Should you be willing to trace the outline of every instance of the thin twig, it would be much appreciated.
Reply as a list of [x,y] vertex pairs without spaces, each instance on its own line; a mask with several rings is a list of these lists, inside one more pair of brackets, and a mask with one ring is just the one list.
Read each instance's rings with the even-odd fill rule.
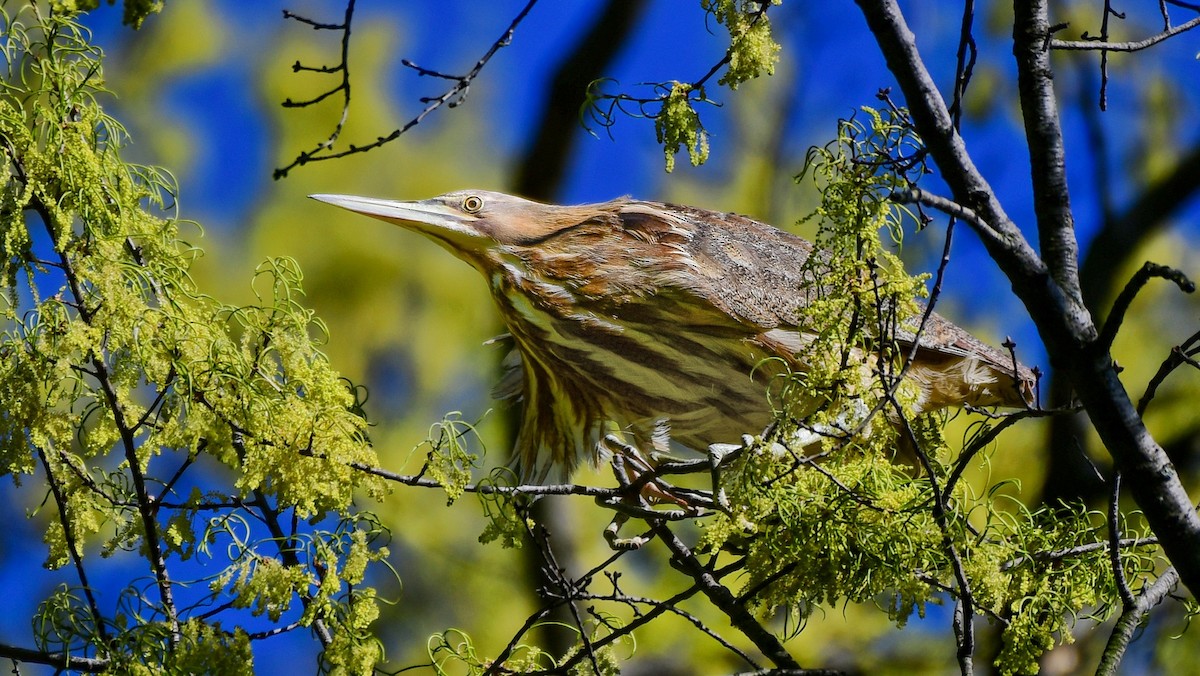
[[288,98],[283,101],[282,107],[296,108],[314,105],[339,92],[342,92],[342,110],[338,121],[329,136],[318,144],[311,151],[301,152],[291,164],[274,172],[274,179],[284,178],[291,168],[304,163],[306,158],[333,147],[347,122],[352,94],[349,63],[349,47],[356,0],[348,0],[341,24],[333,24],[316,22],[286,10],[284,12],[284,19],[292,19],[310,26],[315,30],[342,30],[340,53],[341,61],[335,66],[307,67],[296,61],[293,65],[293,72],[315,72],[328,74],[341,73],[340,82],[334,87],[315,97],[304,101],[296,102]]
[[941,494],[942,502],[948,501],[956,485],[973,457],[994,440],[1006,429],[1018,421],[1033,416],[1025,411],[1004,416],[999,423],[994,425],[981,435],[971,441],[967,448],[960,453],[951,472],[947,478],[945,486]]
[[[653,107],[664,103],[674,89],[671,83],[661,82],[653,84],[654,89],[661,93],[651,97],[638,97],[625,94],[606,94],[597,92],[597,85],[611,79],[605,78],[594,82],[589,86],[587,96],[587,113],[590,119],[607,130],[611,138],[611,129],[615,124],[616,118],[615,111],[632,116],[652,119],[658,116]],[[689,99],[693,102],[705,102],[720,106],[704,96],[704,87],[720,70],[731,62],[734,52],[732,45],[701,77],[688,83],[689,97],[693,91],[698,98]],[[761,2],[759,9],[749,18],[749,26],[753,26],[762,20],[766,20],[766,13],[773,5],[768,2]],[[635,104],[637,113],[627,109],[624,104]],[[606,110],[601,110],[600,102],[607,102]]]
[[960,128],[963,108],[963,101],[972,76],[977,56],[977,49],[972,30],[973,25],[975,5],[974,0],[965,0],[961,22],[958,48],[956,54],[956,66],[953,96],[949,111],[956,129]]
[[[1030,562],[1050,562],[1063,560],[1075,556],[1101,550],[1107,550],[1112,544],[1107,541],[1100,541],[1062,549],[1052,550],[1016,557],[1001,564],[998,570],[1005,572],[1026,564]],[[1128,538],[1120,539],[1116,544],[1121,548],[1127,548],[1158,545],[1159,541],[1157,537],[1149,537],[1147,538]]]
[[1180,345],[1173,348],[1158,370],[1148,383],[1145,391],[1137,404],[1137,413],[1142,416],[1156,394],[1158,388],[1175,369],[1184,364],[1188,364],[1200,370],[1200,365],[1193,356],[1200,351],[1196,346],[1200,341],[1200,331],[1191,336]]
[[1186,293],[1194,293],[1196,285],[1180,271],[1170,267],[1157,264],[1148,261],[1137,271],[1117,297],[1096,341],[1096,349],[1106,352],[1110,349],[1128,310],[1137,294],[1150,279],[1158,277],[1172,282]]
[[[260,517],[270,532],[274,543],[284,565],[290,568],[296,568],[302,565],[294,547],[294,540],[292,536],[285,533],[279,521],[279,512],[269,501],[261,489],[254,489],[254,500],[248,504],[257,509]],[[323,647],[328,648],[333,642],[332,634],[322,618],[317,616],[312,622],[312,627]],[[306,609],[312,601],[307,594],[299,594],[300,600]],[[242,445],[235,438],[234,445]]]
[[[1101,79],[1099,94],[1099,106],[1102,111],[1107,110],[1108,68],[1109,50],[1103,48],[1100,52],[1100,62],[1099,66]],[[1109,38],[1109,19],[1116,14],[1112,9],[1111,0],[1104,0],[1104,5],[1102,13],[1100,41],[1106,43]],[[1116,15],[1123,19],[1125,15]]]
[[63,531],[67,551],[74,567],[86,600],[93,624],[100,638],[106,642],[109,640],[106,623],[100,611],[83,563],[79,545],[69,513],[68,499],[54,474],[43,449],[39,447],[36,452],[47,475],[47,481],[57,507],[59,524]]
[[714,578],[712,572],[700,563],[691,551],[668,526],[665,521],[651,520],[651,528],[672,554],[671,565],[695,581],[710,602],[728,617],[732,625],[746,635],[762,653],[778,667],[789,669],[801,669],[775,636],[762,625],[724,585]]
[[448,75],[420,67],[410,62],[403,64],[417,71],[418,75],[429,75],[453,81],[453,86],[439,96],[422,98],[420,102],[428,104],[418,114],[400,127],[370,143],[360,145],[350,144],[346,150],[335,152],[331,150],[347,118],[350,104],[350,92],[348,60],[350,25],[353,4],[351,0],[348,7],[342,44],[342,64],[331,68],[330,72],[337,71],[342,73],[343,83],[311,101],[292,103],[290,107],[301,107],[313,104],[338,91],[343,91],[343,104],[342,117],[333,134],[310,151],[303,151],[289,164],[274,171],[272,176],[277,180],[283,178],[293,169],[311,162],[324,161],[369,151],[393,141],[421,122],[431,113],[443,106],[455,107],[464,101],[471,85],[483,68],[501,48],[509,45],[517,28],[539,0],[530,0],[516,16],[505,31],[465,75],[459,76]]
[[973,210],[952,200],[917,188],[910,189],[894,193],[888,197],[899,204],[922,204],[938,210],[948,215],[967,222],[982,234],[998,239],[1001,235],[979,215]]
[[[103,345],[93,351],[91,359],[93,373],[98,382],[118,433],[138,503],[137,508],[142,524],[148,559],[157,585],[164,613],[171,628],[173,644],[180,639],[179,621],[157,524],[157,508],[148,491],[136,440],[136,432],[126,417],[125,410],[109,371],[106,351]],[[86,297],[73,261],[64,250],[58,250],[58,256],[69,288],[78,305],[80,318],[85,324],[92,325],[95,311],[86,308]],[[35,204],[34,209],[39,215],[52,241],[60,241],[52,225],[53,221],[43,204]]]
[[974,629],[975,602],[971,589],[971,584],[950,529],[949,512],[937,474],[927,453],[922,449],[910,422],[901,405],[892,392],[887,392],[887,398],[901,423],[901,427],[927,476],[933,496],[932,513],[941,533],[943,549],[950,560],[958,590],[956,595],[961,608],[956,608],[953,624],[958,647],[957,656],[961,675],[970,676],[973,672],[973,655],[975,646]]
[[[693,584],[692,586],[661,602],[656,602],[654,607],[635,618],[619,630],[595,640],[593,644],[595,648],[599,649],[631,634],[635,630],[668,612],[676,612],[679,604],[697,594],[700,590],[700,584]],[[570,669],[579,663],[585,657],[580,653],[576,653],[572,657],[550,670],[538,672],[530,672],[530,676],[568,673]]]
[[1118,470],[1113,476],[1107,515],[1108,527],[1108,551],[1115,581],[1123,607],[1127,611],[1135,606],[1136,602],[1128,583],[1120,556],[1121,550],[1120,544],[1119,501],[1120,493],[1121,475]]
[[575,603],[578,597],[579,585],[567,577],[566,572],[558,562],[550,543],[549,532],[544,525],[538,524],[535,531],[529,525],[528,519],[524,519],[527,533],[532,541],[536,543],[543,558],[546,577],[562,591],[561,600],[569,611],[583,648],[580,652],[586,656],[594,672],[600,673],[594,646],[583,620]]
[[1105,51],[1132,52],[1142,50],[1164,41],[1200,25],[1200,16],[1189,21],[1142,40],[1115,43],[1091,40],[1071,41],[1055,39],[1050,40],[1050,48],[1058,50],[1089,51]]

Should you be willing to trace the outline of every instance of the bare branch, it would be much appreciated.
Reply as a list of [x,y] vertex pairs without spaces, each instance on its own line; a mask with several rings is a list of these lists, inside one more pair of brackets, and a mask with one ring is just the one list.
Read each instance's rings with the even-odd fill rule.
[[296,103],[289,98],[281,104],[285,107],[305,107],[314,105],[339,92],[342,94],[342,113],[331,134],[309,151],[301,153],[293,163],[273,173],[276,180],[283,178],[291,168],[303,163],[301,159],[331,148],[339,137],[348,118],[351,95],[349,60],[349,45],[356,0],[348,0],[342,23],[338,24],[319,23],[286,10],[284,12],[284,19],[292,19],[310,26],[315,30],[329,30],[342,31],[340,62],[334,66],[309,67],[302,65],[298,60],[293,66],[293,72],[341,73],[341,80],[336,86],[313,98]]
[[662,520],[651,520],[650,525],[656,536],[665,544],[672,554],[672,566],[695,581],[707,598],[730,619],[732,625],[746,635],[762,653],[779,668],[800,670],[799,666],[775,636],[763,626],[738,600],[732,593],[713,576],[712,572],[697,560],[694,554]]
[[[0,656],[17,662],[43,664],[61,669],[92,673],[107,671],[110,667],[109,660],[98,658],[79,657],[65,653],[52,653],[0,643]],[[20,673],[14,668],[13,673]]]
[[1184,293],[1194,293],[1196,285],[1180,271],[1169,267],[1147,261],[1133,276],[1117,298],[1109,315],[1104,324],[1097,342],[1098,347],[1106,352],[1110,349],[1128,310],[1137,294],[1151,278],[1161,278],[1174,282]]
[[1142,50],[1162,42],[1174,36],[1190,30],[1200,25],[1200,17],[1196,17],[1188,22],[1169,28],[1158,34],[1138,41],[1116,42],[1117,43],[1097,40],[1087,40],[1073,41],[1054,39],[1050,40],[1050,49],[1076,51],[1107,51],[1130,52]]
[[[527,484],[512,486],[499,485],[492,483],[482,483],[463,486],[465,492],[484,494],[523,495],[582,495],[597,498],[620,498],[622,494],[617,490],[572,484],[555,484],[549,485]],[[348,465],[354,469],[383,478],[396,483],[427,488],[444,488],[441,483],[415,475],[405,475],[362,463],[355,462]]]
[[1031,181],[1039,237],[1040,253],[1053,279],[1068,297],[1082,303],[1079,285],[1077,245],[1066,177],[1066,161],[1049,53],[1045,46],[1051,35],[1047,0],[1033,0],[1014,5],[1015,15],[1013,36],[1018,75],[1018,87],[1025,130],[1030,155]]
[[912,188],[892,195],[889,198],[900,204],[921,204],[938,210],[952,217],[966,222],[983,235],[987,237],[998,239],[1002,236],[983,219],[971,209],[952,200],[917,188]]
[[1158,370],[1148,383],[1145,391],[1139,401],[1137,407],[1138,414],[1143,415],[1146,409],[1156,394],[1158,388],[1175,369],[1184,364],[1188,364],[1200,370],[1200,363],[1194,358],[1199,350],[1196,346],[1200,339],[1200,331],[1191,336],[1181,344],[1173,348]]
[[1103,652],[1101,662],[1096,671],[1097,676],[1111,676],[1115,674],[1135,631],[1146,614],[1172,591],[1179,582],[1179,575],[1173,566],[1164,571],[1154,583],[1143,589],[1133,606],[1125,609],[1118,619]]
[[329,160],[369,151],[395,140],[422,121],[430,114],[443,106],[454,108],[465,100],[471,85],[481,71],[501,48],[509,45],[517,28],[539,0],[530,0],[516,16],[505,31],[465,75],[455,76],[424,68],[405,60],[404,65],[415,70],[419,75],[436,77],[453,81],[453,86],[439,96],[422,98],[421,102],[427,104],[418,114],[400,127],[372,142],[362,145],[349,144],[347,150],[334,152],[332,148],[347,118],[350,104],[350,92],[348,58],[350,23],[354,1],[350,0],[347,10],[347,20],[341,26],[344,30],[342,46],[342,64],[331,68],[329,72],[340,72],[344,75],[342,84],[311,101],[291,104],[294,108],[313,104],[335,92],[342,91],[344,95],[342,117],[331,136],[311,150],[302,152],[289,164],[274,171],[273,175],[276,180],[283,178],[293,169],[311,162]]
[[977,56],[976,44],[972,31],[975,8],[974,0],[965,0],[960,30],[959,43],[956,55],[956,66],[954,91],[949,111],[956,129],[960,128],[964,97],[972,76]]
[[991,187],[975,166],[940,93],[921,57],[913,34],[895,0],[857,0],[894,76],[900,84],[917,130],[939,167],[957,202],[978,216],[977,221],[988,224],[990,228],[976,230],[990,253],[1009,276],[1038,289],[1041,293],[1057,295],[1058,291],[1045,285],[1045,266],[1004,210]]
[[1114,473],[1111,483],[1111,490],[1107,514],[1108,530],[1108,553],[1110,557],[1114,578],[1123,607],[1127,611],[1135,606],[1135,600],[1129,587],[1120,555],[1120,540],[1119,503],[1121,479],[1120,471]]

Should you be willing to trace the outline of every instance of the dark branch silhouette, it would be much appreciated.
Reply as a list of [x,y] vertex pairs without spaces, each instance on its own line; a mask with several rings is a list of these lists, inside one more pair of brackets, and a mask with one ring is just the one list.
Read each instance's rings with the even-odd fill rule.
[[306,70],[342,74],[342,80],[337,86],[310,100],[301,102],[284,101],[286,107],[304,107],[313,105],[338,92],[344,93],[341,119],[329,137],[308,151],[303,151],[290,163],[275,170],[273,175],[276,180],[284,178],[292,169],[313,162],[330,160],[369,151],[393,141],[423,121],[427,116],[443,106],[454,108],[465,101],[471,86],[482,70],[500,49],[510,44],[515,31],[539,0],[530,0],[516,16],[502,34],[464,75],[452,75],[425,68],[405,59],[402,63],[420,75],[452,81],[453,85],[440,95],[420,98],[425,108],[400,127],[365,144],[350,144],[346,150],[336,152],[333,148],[348,117],[351,103],[349,56],[349,44],[354,1],[347,4],[346,18],[342,24],[324,24],[301,18],[291,13],[285,13],[285,17],[300,20],[317,30],[343,30],[343,35],[340,65],[319,68],[304,68],[297,63],[293,70]]

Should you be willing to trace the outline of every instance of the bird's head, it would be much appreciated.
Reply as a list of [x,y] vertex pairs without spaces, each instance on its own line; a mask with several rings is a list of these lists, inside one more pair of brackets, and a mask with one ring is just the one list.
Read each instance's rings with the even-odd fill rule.
[[506,246],[528,246],[535,245],[565,230],[588,220],[596,214],[596,209],[587,205],[575,207],[549,205],[506,194],[482,190],[463,190],[420,201],[400,201],[338,194],[313,194],[311,198],[416,231],[436,241],[457,255],[478,266],[489,251]]

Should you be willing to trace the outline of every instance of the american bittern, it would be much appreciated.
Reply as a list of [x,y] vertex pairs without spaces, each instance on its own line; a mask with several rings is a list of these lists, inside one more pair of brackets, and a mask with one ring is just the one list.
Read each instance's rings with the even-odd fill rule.
[[[513,455],[525,478],[544,481],[552,472],[563,478],[583,459],[595,459],[607,425],[616,424],[639,449],[662,449],[668,428],[670,442],[701,451],[714,442],[736,442],[744,433],[761,431],[773,420],[765,383],[750,374],[767,356],[792,362],[806,340],[804,312],[815,283],[801,271],[815,247],[797,236],[738,215],[625,198],[598,204],[555,206],[489,191],[460,191],[421,201],[393,201],[353,196],[317,194],[312,198],[421,232],[482,272],[515,343],[511,368],[497,392],[522,399],[523,419]],[[964,404],[1024,407],[1032,394],[1033,376],[1027,368],[934,313],[926,323],[907,373],[919,387],[917,412]],[[896,336],[911,349],[913,334]]]

